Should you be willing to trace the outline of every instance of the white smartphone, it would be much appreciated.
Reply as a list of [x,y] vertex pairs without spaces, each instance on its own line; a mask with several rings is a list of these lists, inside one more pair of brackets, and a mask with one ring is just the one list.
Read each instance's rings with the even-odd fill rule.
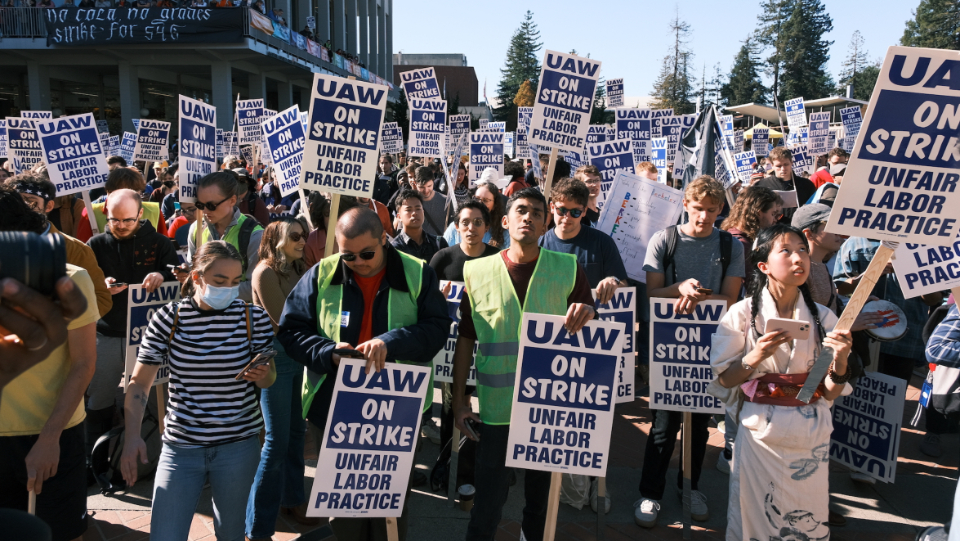
[[766,321],[764,334],[776,331],[786,331],[793,340],[805,340],[809,339],[810,331],[811,326],[809,322],[782,318],[771,318]]

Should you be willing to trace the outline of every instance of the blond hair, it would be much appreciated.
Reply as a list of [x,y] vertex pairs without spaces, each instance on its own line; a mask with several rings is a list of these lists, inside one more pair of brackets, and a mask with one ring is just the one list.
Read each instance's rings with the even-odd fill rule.
[[708,198],[713,199],[715,203],[722,205],[726,201],[725,191],[721,183],[714,178],[708,175],[702,175],[691,182],[686,188],[684,192],[684,201],[700,202]]

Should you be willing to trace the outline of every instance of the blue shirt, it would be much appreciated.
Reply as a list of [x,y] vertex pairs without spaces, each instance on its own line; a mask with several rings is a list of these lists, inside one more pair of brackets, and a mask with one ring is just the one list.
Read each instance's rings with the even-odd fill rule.
[[946,316],[936,328],[928,341],[925,354],[927,361],[942,366],[953,368],[960,368],[960,312],[957,305],[953,305]]
[[615,242],[610,236],[593,228],[581,226],[581,230],[575,237],[565,240],[559,238],[556,234],[554,229],[549,230],[539,241],[539,246],[552,251],[576,255],[579,264],[585,269],[586,276],[591,288],[596,288],[603,279],[613,276],[622,281],[626,281],[627,275],[623,261]]

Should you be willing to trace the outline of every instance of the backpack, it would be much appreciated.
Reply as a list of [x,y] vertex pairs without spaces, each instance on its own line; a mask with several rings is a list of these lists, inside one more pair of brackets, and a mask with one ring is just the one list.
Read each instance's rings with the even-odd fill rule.
[[[91,470],[102,494],[107,495],[127,488],[120,469],[120,461],[123,451],[125,427],[121,425],[112,429],[99,437],[95,443],[91,453],[90,464]],[[158,420],[151,408],[147,407],[144,412],[141,428],[141,436],[146,445],[148,458],[147,465],[137,461],[137,478],[142,479],[148,477],[154,473],[158,465],[162,446]],[[151,400],[152,404],[156,404],[156,400]]]
[[259,222],[251,215],[245,213],[246,220],[240,225],[240,229],[238,233],[238,238],[239,250],[242,260],[242,269],[244,274],[247,274],[248,260],[248,246],[253,232],[256,227],[259,226]]
[[[679,239],[679,226],[674,225],[665,229],[666,243],[666,249],[663,262],[665,275],[669,268],[671,272],[671,281],[667,282],[667,285],[673,285],[677,280],[676,269],[674,263],[674,256]],[[719,234],[722,272],[721,279],[721,284],[725,277],[732,255],[733,234],[718,228]]]

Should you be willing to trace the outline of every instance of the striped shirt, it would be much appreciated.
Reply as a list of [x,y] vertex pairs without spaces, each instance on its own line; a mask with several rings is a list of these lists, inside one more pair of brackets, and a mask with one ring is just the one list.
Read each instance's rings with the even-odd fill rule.
[[250,305],[252,344],[248,341],[245,303],[238,299],[223,311],[204,311],[197,308],[191,298],[179,302],[165,305],[151,318],[138,352],[138,362],[150,365],[161,365],[168,356],[168,342],[175,313],[179,305],[179,317],[175,334],[169,344],[170,379],[169,384],[169,404],[165,419],[163,442],[191,447],[207,447],[239,441],[260,433],[263,423],[256,395],[258,391],[254,383],[234,379],[256,354],[271,350],[273,333],[269,317],[262,308]]

